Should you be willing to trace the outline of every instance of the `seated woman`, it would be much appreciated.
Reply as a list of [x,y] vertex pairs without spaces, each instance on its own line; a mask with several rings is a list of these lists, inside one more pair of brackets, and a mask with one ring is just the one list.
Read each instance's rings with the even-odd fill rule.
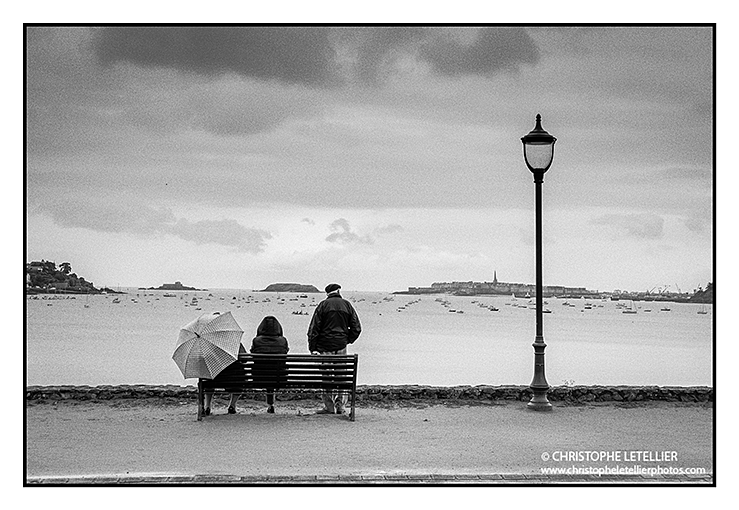
[[[208,417],[211,413],[211,405],[213,397],[213,390],[204,392],[204,414]],[[230,395],[230,399],[228,407],[228,414],[236,414],[235,406],[238,399],[240,398],[241,394],[232,392]],[[246,353],[245,347],[241,343],[239,346],[239,354]],[[233,369],[239,365],[235,363],[225,369],[226,370]]]
[[[274,316],[266,316],[261,322],[257,329],[257,335],[252,341],[250,352],[254,354],[287,354],[289,350],[288,341],[283,335],[282,326]],[[268,360],[256,360],[253,371],[255,381],[263,383],[267,392],[266,401],[268,406],[267,413],[274,413],[275,387],[279,385],[280,379],[286,375],[283,361],[266,359]]]

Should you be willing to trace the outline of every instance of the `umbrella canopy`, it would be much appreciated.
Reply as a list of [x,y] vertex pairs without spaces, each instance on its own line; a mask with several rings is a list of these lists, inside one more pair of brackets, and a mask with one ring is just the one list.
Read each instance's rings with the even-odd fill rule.
[[181,328],[175,351],[172,357],[185,378],[203,378],[212,379],[238,358],[239,348],[243,331],[229,312],[222,314],[217,312],[202,315]]

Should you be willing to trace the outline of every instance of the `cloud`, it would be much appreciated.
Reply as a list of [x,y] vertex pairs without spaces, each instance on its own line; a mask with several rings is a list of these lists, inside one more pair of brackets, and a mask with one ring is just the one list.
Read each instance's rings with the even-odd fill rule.
[[150,235],[161,230],[162,226],[177,221],[170,209],[139,205],[127,200],[113,199],[106,197],[76,197],[69,195],[64,197],[50,197],[31,205],[31,212],[45,213],[51,216],[55,222],[61,226],[71,228],[83,228],[101,232],[124,233],[132,233]]
[[695,233],[700,234],[704,232],[709,228],[710,224],[710,218],[701,217],[696,215],[691,217],[685,218],[682,221],[685,226],[691,231]]
[[613,226],[620,230],[625,231],[628,236],[643,239],[659,239],[663,236],[664,219],[657,215],[648,213],[642,214],[631,214],[627,215],[609,214],[601,216],[591,221],[592,224],[599,225]]
[[305,217],[300,221],[306,223],[310,225],[315,225],[315,221],[307,217]]
[[344,65],[348,68],[350,75],[354,75],[359,83],[374,85],[379,83],[393,71],[394,67],[401,59],[410,55],[416,50],[418,46],[431,32],[427,27],[417,27],[356,27],[340,28],[336,30],[335,39],[339,58],[344,61]]
[[235,248],[239,251],[253,253],[262,252],[266,245],[265,241],[272,238],[270,233],[260,229],[248,228],[231,219],[191,221],[182,218],[178,219],[171,210],[161,207],[152,207],[133,200],[114,198],[83,198],[71,196],[40,201],[29,206],[30,213],[48,214],[60,226],[70,228],[80,228],[109,233],[124,233],[142,236],[152,236],[173,235],[184,240],[201,244],[211,243]]
[[368,236],[360,236],[354,232],[352,232],[349,222],[343,218],[339,218],[330,224],[329,228],[334,232],[324,239],[333,243],[350,244],[354,243],[365,244],[373,244],[374,241]]
[[223,80],[201,87],[187,96],[180,107],[189,114],[192,128],[206,131],[217,135],[234,136],[246,135],[270,131],[288,120],[300,120],[320,118],[325,108],[319,104],[320,100],[316,95],[306,90],[290,90],[280,87],[246,83],[238,80]]
[[184,219],[180,219],[167,230],[171,233],[185,240],[201,244],[213,243],[237,248],[240,252],[259,253],[263,251],[266,245],[265,240],[272,237],[270,233],[262,230],[244,227],[234,220],[204,220],[193,222]]
[[666,179],[685,182],[690,186],[695,186],[710,187],[713,182],[713,173],[712,168],[708,165],[675,165],[659,169],[654,177],[661,181]]
[[125,62],[144,67],[166,68],[208,76],[234,74],[260,80],[279,81],[290,84],[324,87],[338,85],[352,77],[362,84],[376,84],[396,70],[397,62],[418,60],[429,65],[431,70],[447,76],[484,75],[503,70],[515,69],[521,64],[535,64],[539,58],[539,51],[524,27],[473,27],[435,28],[414,26],[408,27],[289,27],[252,26],[246,27],[160,27],[105,27],[95,29],[92,46],[98,61],[105,66]]
[[397,224],[390,224],[388,225],[379,227],[374,231],[379,234],[391,234],[401,232],[405,230],[401,225]]
[[328,85],[333,79],[332,65],[334,52],[329,40],[329,27],[222,27],[198,27],[194,26],[178,27],[106,27],[95,30],[94,51],[100,62],[107,65],[124,62],[147,67],[164,67],[205,75],[220,75],[230,73],[266,80],[277,80],[293,84],[312,85]]
[[453,76],[466,75],[486,75],[497,71],[514,69],[523,64],[536,64],[539,59],[539,52],[534,41],[528,34],[525,28],[519,27],[482,27],[473,42],[468,44],[450,38],[446,40],[435,40],[423,47],[420,54],[423,59],[432,65],[435,70],[441,74]]

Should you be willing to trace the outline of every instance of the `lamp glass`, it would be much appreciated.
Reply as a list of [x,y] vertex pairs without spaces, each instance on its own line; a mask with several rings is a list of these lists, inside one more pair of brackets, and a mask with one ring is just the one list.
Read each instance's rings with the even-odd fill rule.
[[524,154],[527,165],[533,170],[546,171],[552,163],[554,151],[554,142],[540,143],[533,143],[529,142],[524,144]]

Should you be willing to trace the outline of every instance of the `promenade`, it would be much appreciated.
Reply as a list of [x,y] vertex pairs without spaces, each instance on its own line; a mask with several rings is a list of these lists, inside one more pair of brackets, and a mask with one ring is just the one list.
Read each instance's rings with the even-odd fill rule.
[[213,408],[215,414],[198,423],[193,400],[145,399],[27,401],[26,483],[32,485],[102,484],[181,485],[241,484],[256,485],[448,485],[552,484],[713,485],[713,404],[668,402],[557,404],[551,413],[537,413],[526,409],[525,402],[435,400],[361,402],[354,423],[344,416],[314,414],[319,407],[318,401],[278,402],[276,415],[266,414],[264,404],[251,400],[239,401],[239,414],[228,416],[223,402]]

